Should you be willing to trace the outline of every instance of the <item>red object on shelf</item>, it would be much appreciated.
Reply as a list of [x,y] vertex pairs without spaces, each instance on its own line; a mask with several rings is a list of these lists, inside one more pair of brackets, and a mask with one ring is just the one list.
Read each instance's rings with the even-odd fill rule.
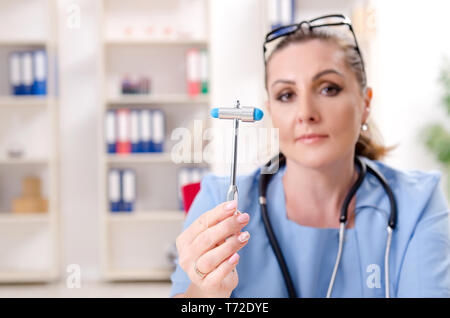
[[131,152],[131,143],[129,142],[118,142],[116,152],[119,154],[130,154]]
[[194,183],[188,184],[182,187],[182,192],[185,214],[187,214],[191,205],[199,191],[200,191],[200,182],[196,182],[198,183]]
[[188,94],[190,97],[194,97],[200,94],[200,82],[188,81]]
[[199,50],[195,48],[187,49],[186,56],[186,78],[188,94],[190,97],[194,97],[200,94],[201,90],[200,71],[200,55]]
[[118,131],[117,135],[116,152],[119,154],[127,154],[131,153],[130,129],[130,109],[118,109],[117,112],[117,131]]

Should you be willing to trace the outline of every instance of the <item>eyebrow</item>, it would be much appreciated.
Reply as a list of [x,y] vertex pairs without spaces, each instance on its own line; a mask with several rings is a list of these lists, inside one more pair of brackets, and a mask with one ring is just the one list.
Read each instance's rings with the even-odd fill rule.
[[329,73],[333,73],[338,75],[342,77],[344,77],[341,73],[336,70],[332,69],[328,69],[324,70],[318,73],[314,76],[312,80],[316,80],[320,77],[324,75]]
[[295,81],[291,80],[287,80],[279,79],[275,81],[274,81],[271,86],[272,87],[276,84],[281,83],[295,85]]
[[[341,73],[336,70],[332,69],[326,69],[316,74],[312,79],[314,81],[321,77],[322,76],[327,74],[332,73],[336,74],[342,77],[344,77]],[[277,79],[279,80],[274,81],[271,86],[273,87],[276,84],[281,83],[295,85],[295,81],[291,80]]]

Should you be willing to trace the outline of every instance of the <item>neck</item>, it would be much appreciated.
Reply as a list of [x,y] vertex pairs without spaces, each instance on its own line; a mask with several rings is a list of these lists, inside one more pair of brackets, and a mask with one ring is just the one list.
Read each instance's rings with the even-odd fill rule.
[[[339,218],[342,205],[351,187],[357,179],[357,171],[356,171],[353,158],[354,153],[344,158],[329,165],[318,168],[314,168],[306,167],[286,158],[286,169],[283,179],[285,194],[287,213],[289,218],[303,224],[318,227],[335,227],[339,226]],[[352,216],[351,214],[355,203],[355,198],[353,198],[349,207],[349,224]]]

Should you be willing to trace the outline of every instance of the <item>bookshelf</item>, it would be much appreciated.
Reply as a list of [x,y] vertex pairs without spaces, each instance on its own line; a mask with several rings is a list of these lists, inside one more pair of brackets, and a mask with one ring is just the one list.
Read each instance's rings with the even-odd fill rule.
[[[0,267],[0,283],[35,283],[56,281],[60,275],[60,244],[58,173],[58,104],[56,78],[56,58],[57,54],[56,31],[56,2],[51,0],[5,0],[0,2],[0,70],[3,75],[0,79],[0,186],[2,190],[0,197]],[[45,50],[47,57],[47,95],[12,95],[9,80],[9,56],[12,52],[36,50]],[[48,200],[47,212],[12,213],[12,201],[21,195],[23,177],[34,176],[40,179],[42,197]],[[12,143],[21,150],[22,154],[16,157],[11,155],[10,151]]]
[[[170,152],[175,142],[171,140],[171,132],[179,126],[193,130],[193,120],[202,120],[205,129],[209,124],[205,121],[209,114],[210,94],[189,95],[186,87],[185,56],[187,50],[193,48],[209,50],[208,29],[208,0],[188,0],[150,1],[134,0],[125,2],[117,0],[101,0],[100,52],[102,81],[99,89],[102,94],[102,103],[99,107],[100,130],[99,177],[101,224],[100,235],[101,249],[101,273],[104,281],[168,281],[174,268],[168,256],[174,249],[176,236],[181,232],[185,214],[179,207],[177,173],[181,167],[207,167],[202,163],[174,164]],[[106,152],[105,130],[105,115],[108,110],[125,109],[163,110],[165,117],[165,132],[164,151],[151,153],[110,154]],[[132,212],[111,212],[109,208],[107,179],[109,169],[133,169],[136,174],[136,186],[137,198]],[[120,89],[121,76],[126,73],[150,76],[151,86],[149,94],[121,94]]]

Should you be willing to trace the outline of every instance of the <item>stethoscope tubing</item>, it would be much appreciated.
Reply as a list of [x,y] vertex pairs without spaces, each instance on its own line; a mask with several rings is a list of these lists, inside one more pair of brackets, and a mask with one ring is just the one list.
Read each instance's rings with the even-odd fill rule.
[[[377,178],[383,187],[389,198],[390,206],[391,210],[387,230],[388,234],[385,252],[385,297],[390,298],[389,287],[390,283],[389,276],[389,257],[393,231],[395,228],[397,220],[397,210],[395,198],[391,189],[382,175],[367,165],[357,156],[355,156],[355,163],[358,165],[360,172],[357,180],[350,190],[345,199],[341,210],[339,234],[339,243],[338,252],[327,292],[327,298],[331,297],[332,292],[343,249],[343,245],[345,233],[345,227],[347,219],[348,207],[352,198],[362,183],[368,171]],[[261,209],[262,217],[269,240],[281,270],[288,291],[289,297],[296,298],[297,296],[286,262],[270,222],[267,209],[266,192],[269,182],[273,174],[268,173],[266,174],[261,174],[259,184],[259,201]],[[280,167],[285,164],[286,159],[281,152],[275,160],[276,167]],[[273,166],[274,158],[264,166],[270,171],[270,167]]]

